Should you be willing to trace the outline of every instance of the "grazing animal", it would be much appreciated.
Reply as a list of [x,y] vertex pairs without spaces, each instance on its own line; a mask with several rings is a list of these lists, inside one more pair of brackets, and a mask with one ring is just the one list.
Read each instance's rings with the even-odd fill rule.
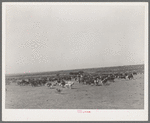
[[62,81],[59,85],[63,87],[64,87],[66,83],[65,82],[63,79]]
[[133,79],[133,74],[130,74],[126,77],[128,77],[128,79]]
[[111,76],[110,76],[106,79],[109,81],[114,82],[116,81],[114,81],[115,77]]
[[57,85],[62,86],[62,84],[60,83]]
[[56,86],[58,83],[56,80],[54,84],[53,82],[53,86]]
[[126,75],[123,75],[119,76],[119,78],[124,79],[126,79]]
[[74,84],[74,82],[70,81],[68,81],[64,86],[64,87],[69,88],[71,89]]
[[102,86],[104,83],[105,85],[108,79],[108,77],[105,78],[101,80]]
[[97,87],[99,84],[99,79],[98,78],[94,80],[94,83]]
[[137,75],[137,73],[135,72],[133,72],[133,75]]
[[59,91],[59,94],[62,90],[57,88],[58,89],[56,89],[58,93]]
[[47,85],[45,86],[52,88],[53,86],[54,85],[50,82],[49,82],[45,84]]

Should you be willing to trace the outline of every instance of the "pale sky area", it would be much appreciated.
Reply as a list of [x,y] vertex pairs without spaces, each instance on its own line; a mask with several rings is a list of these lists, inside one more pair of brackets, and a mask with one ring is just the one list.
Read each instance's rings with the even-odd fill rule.
[[74,69],[87,68],[95,68],[113,66],[131,65],[140,64],[144,64],[144,51],[145,29],[145,10],[144,6],[127,6],[119,5],[121,6],[88,5],[8,5],[6,8],[6,43],[5,41],[6,49],[6,74],[10,73],[19,73],[40,72],[62,70]]

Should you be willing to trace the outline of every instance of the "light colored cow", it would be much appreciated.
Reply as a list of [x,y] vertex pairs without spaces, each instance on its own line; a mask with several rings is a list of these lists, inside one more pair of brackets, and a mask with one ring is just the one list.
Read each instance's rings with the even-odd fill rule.
[[67,81],[64,87],[69,88],[71,89],[74,84],[75,83],[71,81]]

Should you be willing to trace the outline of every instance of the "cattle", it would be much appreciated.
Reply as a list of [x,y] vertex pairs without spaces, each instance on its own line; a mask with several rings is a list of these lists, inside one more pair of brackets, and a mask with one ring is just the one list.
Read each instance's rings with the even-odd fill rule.
[[20,85],[22,84],[22,80],[17,80],[17,84]]
[[101,81],[102,80],[108,77],[109,76],[104,74],[100,76]]
[[56,89],[58,93],[59,91],[59,94],[62,90],[57,88],[58,89]]
[[61,79],[59,78],[57,78],[57,83],[60,83],[61,81]]
[[64,80],[65,84],[63,82],[63,87],[68,88],[70,88],[71,89],[74,84],[74,82],[70,81],[65,81]]
[[56,80],[53,84],[53,86],[56,86],[58,83]]
[[45,79],[41,79],[43,80],[40,80],[40,82],[42,86],[46,84],[47,81]]
[[122,79],[126,79],[127,76],[125,75],[120,75],[119,78]]
[[74,82],[70,82],[70,81],[64,85],[64,87],[69,88],[71,89],[74,84]]
[[133,79],[133,74],[131,74],[127,75],[127,76],[129,80],[132,79]]
[[103,79],[101,79],[102,86],[104,83],[105,85],[108,80],[108,77],[107,77]]
[[133,72],[133,75],[137,75],[137,72]]
[[94,83],[97,87],[99,85],[100,79],[99,78],[96,78],[94,79]]
[[79,74],[70,73],[70,75],[54,76],[47,77],[43,77],[31,79],[23,79],[19,81],[17,81],[17,84],[21,86],[30,85],[33,87],[42,86],[44,85],[51,88],[58,85],[63,87],[64,88],[69,88],[71,89],[75,82],[76,84],[77,80],[79,83],[89,85],[93,85],[97,86],[106,84],[108,80],[110,82],[115,82],[115,79],[119,78],[122,79],[133,79],[133,75],[135,75],[138,73],[134,72],[131,75],[130,72],[126,71],[127,72],[123,72],[112,74],[112,72],[111,72],[108,74],[104,73],[106,74],[98,73],[100,74],[94,73],[82,73],[82,72]]
[[94,81],[95,86],[96,85],[97,86],[99,82],[96,78]]
[[62,80],[61,81],[59,85],[63,87],[64,87],[66,83],[64,82],[66,81]]
[[116,82],[114,81],[115,77],[114,75],[108,75],[107,80],[111,82]]
[[85,85],[89,84],[89,86],[92,82],[91,77],[90,76],[86,76],[85,78],[84,76],[83,83],[83,84],[87,84]]
[[32,81],[31,84],[32,87],[37,87],[38,85],[36,81]]
[[49,82],[48,81],[45,85],[48,87],[52,88],[53,87],[53,83]]
[[29,85],[30,84],[29,81],[25,81],[24,79],[23,80],[19,80],[18,79],[17,84],[21,86]]

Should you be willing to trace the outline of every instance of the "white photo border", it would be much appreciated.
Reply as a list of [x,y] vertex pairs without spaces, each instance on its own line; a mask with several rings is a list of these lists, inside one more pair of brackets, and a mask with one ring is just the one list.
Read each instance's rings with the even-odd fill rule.
[[[116,2],[110,3],[100,2],[82,2],[78,3],[72,2],[67,3],[63,2],[58,3],[52,2],[51,3],[47,2],[25,2],[17,3],[9,2],[5,2],[3,3],[2,4],[2,121],[148,121],[148,45],[148,2],[119,2],[121,3]],[[70,4],[79,5],[97,5],[99,4],[105,6],[105,5],[110,6],[116,5],[131,6],[145,6],[145,54],[144,75],[144,109],[137,110],[139,109],[133,110],[128,109],[124,110],[100,110],[102,109],[96,110],[89,109],[81,111],[89,111],[92,113],[79,113],[78,114],[77,109],[67,109],[63,110],[55,109],[5,109],[5,53],[6,27],[5,29],[6,23],[5,17],[6,15],[6,5],[11,5],[9,4],[14,5],[60,5],[72,5]]]

